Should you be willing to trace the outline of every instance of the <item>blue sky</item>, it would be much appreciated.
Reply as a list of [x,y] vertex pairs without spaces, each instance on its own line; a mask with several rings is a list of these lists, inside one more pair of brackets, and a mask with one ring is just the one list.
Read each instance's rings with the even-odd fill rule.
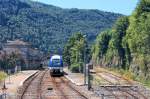
[[97,9],[106,11],[119,13],[127,15],[130,15],[135,8],[138,1],[139,0],[33,0],[35,1],[44,2],[42,3],[50,4],[64,8],[73,8],[88,9]]

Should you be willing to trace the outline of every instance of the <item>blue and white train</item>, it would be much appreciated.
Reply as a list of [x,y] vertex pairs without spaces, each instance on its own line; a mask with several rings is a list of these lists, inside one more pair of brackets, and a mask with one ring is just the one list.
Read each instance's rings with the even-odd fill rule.
[[56,75],[54,74],[59,75],[63,75],[63,61],[62,56],[58,55],[53,55],[52,57],[51,55],[51,59],[50,57],[48,68],[50,69],[50,73],[53,75]]

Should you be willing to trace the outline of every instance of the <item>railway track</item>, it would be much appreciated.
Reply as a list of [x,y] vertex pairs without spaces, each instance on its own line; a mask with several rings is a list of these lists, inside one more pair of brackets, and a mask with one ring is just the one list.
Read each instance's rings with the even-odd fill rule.
[[[120,78],[118,79],[118,82],[121,79],[125,80],[128,84],[132,86],[136,84],[129,80],[124,77],[116,75],[115,74],[109,73],[110,74],[112,75],[112,78],[114,76],[114,79],[116,77]],[[137,99],[138,99],[138,97],[137,96],[140,95],[141,97],[139,97],[139,98],[142,98],[142,99],[148,99],[148,97],[146,97],[143,93],[139,91],[138,89],[137,90],[133,90],[133,88],[130,88],[130,90],[132,90],[134,92],[138,93],[135,96],[132,97],[137,97]],[[130,91],[129,94],[130,94]],[[108,72],[107,72],[108,73]],[[137,86],[138,86],[138,85]]]
[[[17,99],[88,99],[86,96],[81,93],[79,89],[74,86],[73,87],[71,82],[66,79],[66,78],[62,76],[63,77],[55,77],[51,76],[49,71],[47,70],[43,71],[40,71],[33,76],[25,82],[23,86],[24,86],[22,90]],[[113,98],[105,98],[108,99],[148,99],[145,95],[138,90],[136,89],[135,91],[134,89],[127,86],[128,87],[120,87],[116,85],[112,82],[105,78],[106,77],[100,77],[103,79],[107,81],[110,85],[115,85],[114,86],[107,86],[101,87],[99,88],[104,89],[100,91],[103,91],[107,93],[107,94],[104,95],[113,96]],[[129,81],[128,80],[116,75],[107,73],[109,76],[119,81],[119,80],[123,79],[128,82],[127,83],[131,85],[135,85]],[[100,76],[97,72],[96,75]],[[123,98],[124,96],[126,98]],[[120,98],[121,96],[122,98]],[[117,94],[118,93],[120,94]]]
[[40,71],[28,79],[26,80],[28,81],[25,81],[22,89],[21,90],[21,94],[20,92],[17,98],[18,99],[41,99],[40,96],[41,98],[40,90],[40,86],[43,78],[46,72],[47,71]]
[[[105,90],[109,91],[116,99],[122,99],[119,97],[121,96],[113,93],[117,90],[113,90],[116,89],[118,90],[116,91],[119,91],[123,94],[121,95],[127,98],[125,99],[148,99],[148,97],[146,97],[142,92],[141,93],[137,87],[135,91],[135,87],[133,90],[133,88],[135,84],[133,83],[129,80],[121,76],[116,75],[105,71],[104,71],[100,73],[102,73],[104,72],[107,76],[109,76],[114,79],[118,81],[120,83],[117,85],[115,84],[111,81],[102,76],[98,73],[95,74],[99,76],[104,80],[107,81],[110,85],[114,85],[114,86],[110,87],[112,86],[106,86],[108,85],[104,86]],[[122,86],[118,87],[118,85],[121,85],[120,81],[122,80],[127,81],[125,82],[129,85],[128,86],[124,86],[126,87]],[[114,87],[115,86],[116,86],[116,88]]]
[[[64,77],[59,78],[61,79],[62,83],[64,83],[67,87],[69,87],[73,92],[77,94],[77,96],[80,96],[80,97],[77,97],[77,99],[79,99],[80,98],[80,99],[89,99],[87,97],[80,93],[77,89],[76,89],[69,83],[69,81]],[[68,99],[70,99],[69,97]],[[81,98],[80,97],[81,97]]]
[[19,94],[17,99],[89,99],[85,96],[81,94],[83,93],[81,93],[73,87],[71,86],[69,81],[64,77],[54,77],[50,76],[50,72],[47,70],[43,71],[41,71],[36,74],[30,78],[26,81],[25,82],[23,86],[25,86],[22,89],[21,93]]
[[[80,93],[80,92],[70,85],[70,83],[66,78],[62,76],[63,77],[58,77],[50,76],[49,73],[47,73],[45,79],[44,77],[44,82],[42,86],[42,99],[89,99]],[[51,90],[46,90],[49,89]]]
[[[129,85],[133,86],[135,84],[133,83],[129,80],[124,77],[118,76],[114,74],[110,73],[108,73],[112,75],[112,78],[114,75],[114,78],[117,77],[119,78],[118,81],[121,79],[125,80]],[[145,95],[138,90],[135,91],[137,92],[136,93],[142,97],[144,99],[148,99]],[[136,90],[134,90],[131,88],[130,88],[133,92],[134,91]],[[137,96],[137,95],[136,94],[136,96]]]

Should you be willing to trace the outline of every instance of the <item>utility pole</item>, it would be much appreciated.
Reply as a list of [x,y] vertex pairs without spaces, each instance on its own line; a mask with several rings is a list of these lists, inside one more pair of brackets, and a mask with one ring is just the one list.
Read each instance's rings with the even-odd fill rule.
[[11,71],[12,70],[8,69],[8,73],[9,79],[9,85],[11,83],[10,78]]
[[[86,81],[86,43],[87,42],[85,42],[84,43],[84,64],[83,68],[84,78],[84,84],[86,85],[87,84]],[[86,41],[86,37],[86,35],[82,36],[85,38],[85,41]]]

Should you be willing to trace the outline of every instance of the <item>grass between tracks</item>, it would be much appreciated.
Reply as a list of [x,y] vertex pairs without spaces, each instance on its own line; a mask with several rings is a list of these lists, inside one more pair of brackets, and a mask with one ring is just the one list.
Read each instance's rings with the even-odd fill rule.
[[100,68],[96,70],[99,71],[104,71],[109,72],[116,75],[120,75],[125,78],[132,81],[136,81],[140,83],[146,87],[150,88],[150,80],[146,80],[140,77],[135,76],[131,71],[127,70],[120,69],[114,68]]
[[149,87],[150,89],[150,80],[147,80],[143,78],[135,76],[132,72],[128,70],[118,69],[113,68],[109,68],[108,70],[121,74],[122,76],[128,79],[139,82],[140,83],[146,87]]
[[110,72],[111,70],[113,74],[114,73],[118,75],[120,75],[125,78],[129,80],[134,80],[135,78],[134,74],[131,72],[127,70],[120,69],[112,68],[107,68]]
[[139,77],[138,78],[137,76],[135,80],[141,83],[146,87],[150,88],[150,80],[146,80]]
[[[97,67],[93,69],[97,72],[107,72],[113,74],[117,76],[122,77],[130,81],[132,81],[134,78],[134,76],[131,72],[119,69],[111,68],[100,68],[98,67],[97,69]],[[96,84],[103,85],[101,84],[106,84],[109,82],[107,82],[102,79],[101,79],[98,77],[93,76],[93,83]]]

